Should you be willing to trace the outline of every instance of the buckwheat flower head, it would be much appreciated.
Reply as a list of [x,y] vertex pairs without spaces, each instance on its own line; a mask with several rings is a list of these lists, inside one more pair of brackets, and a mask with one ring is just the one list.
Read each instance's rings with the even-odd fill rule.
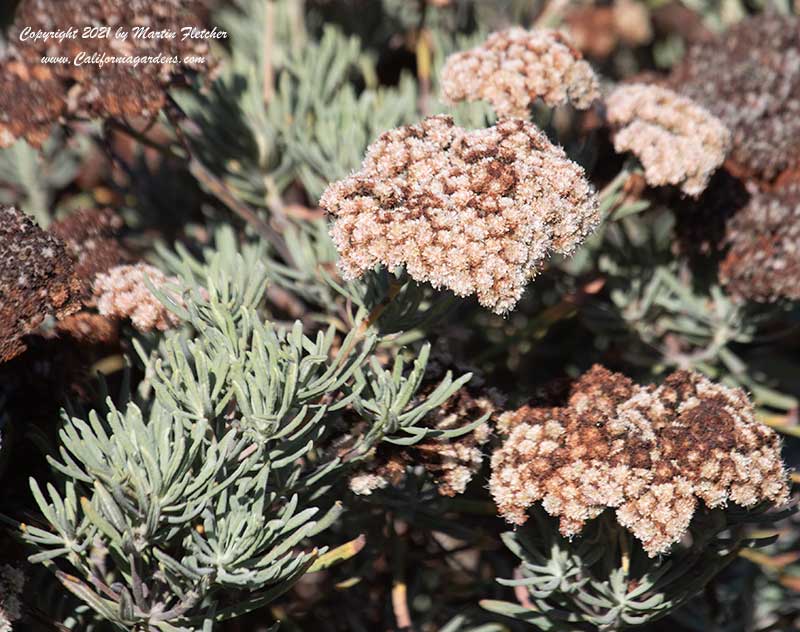
[[159,269],[147,264],[139,263],[135,265],[124,265],[115,267],[104,273],[98,274],[94,283],[94,293],[97,298],[97,307],[100,315],[117,318],[130,318],[134,327],[140,331],[145,332],[156,330],[164,331],[177,326],[181,321],[171,312],[152,294],[145,281],[145,275],[155,288],[160,288],[167,283],[174,283],[178,280],[173,277],[166,277]]
[[720,278],[728,293],[738,298],[764,302],[774,302],[780,299],[800,300],[800,184],[791,184],[772,192],[755,192],[747,204],[742,208],[726,223],[724,243],[729,249],[719,268]]
[[560,519],[560,532],[565,536],[578,535],[586,522],[611,507],[618,522],[640,540],[650,557],[665,551],[683,536],[700,501],[710,508],[723,507],[730,501],[747,508],[767,500],[779,506],[788,499],[788,485],[780,454],[780,439],[774,431],[756,421],[752,405],[741,390],[728,388],[690,371],[678,371],[669,376],[661,386],[640,387],[624,376],[595,366],[572,385],[566,404],[557,407],[529,406],[502,415],[499,426],[509,434],[503,445],[493,454],[490,488],[501,515],[517,525],[526,522],[528,508],[539,501],[546,512]]
[[460,297],[475,294],[481,304],[500,314],[513,308],[528,282],[538,271],[551,251],[569,255],[599,222],[597,196],[580,166],[569,160],[562,149],[553,145],[534,125],[518,119],[502,120],[492,128],[469,131],[457,127],[450,116],[435,116],[413,125],[386,132],[370,146],[360,171],[327,187],[319,205],[335,218],[331,233],[340,255],[339,265],[345,278],[352,279],[377,266],[405,266],[410,276],[419,282],[429,282],[436,288],[448,288]]
[[379,489],[385,488],[389,485],[390,481],[389,477],[382,471],[376,473],[363,471],[355,474],[350,478],[349,483],[350,490],[357,495],[370,495]]
[[26,579],[22,571],[14,566],[6,564],[0,565],[0,632],[11,632],[13,622],[18,620],[22,617],[20,596],[22,592]]
[[126,262],[129,258],[125,249],[117,237],[124,225],[123,219],[111,209],[88,208],[74,211],[67,216],[52,223],[49,228],[49,232],[63,241],[68,251],[76,259],[76,273],[82,278],[91,281],[99,273]]
[[785,173],[796,172],[800,165],[800,17],[793,15],[781,15],[775,12],[766,12],[739,22],[714,40],[691,47],[680,64],[674,68],[669,80],[671,87],[701,104],[722,120],[732,133],[731,161],[743,175],[770,181]]
[[705,189],[712,174],[723,163],[730,144],[730,134],[722,122],[705,109],[691,100],[663,87],[645,84],[628,84],[617,87],[606,100],[608,120],[614,130],[614,148],[619,153],[629,151],[636,155],[645,169],[645,178],[651,186],[675,185],[688,195],[697,196]]
[[484,100],[490,102],[499,117],[527,117],[529,106],[539,97],[550,107],[570,102],[579,109],[587,109],[599,95],[598,81],[590,65],[581,58],[581,54],[561,32],[545,29],[526,30],[519,27],[513,27],[490,35],[482,45],[473,49],[456,53],[448,58],[441,72],[441,86],[444,99],[449,102]]

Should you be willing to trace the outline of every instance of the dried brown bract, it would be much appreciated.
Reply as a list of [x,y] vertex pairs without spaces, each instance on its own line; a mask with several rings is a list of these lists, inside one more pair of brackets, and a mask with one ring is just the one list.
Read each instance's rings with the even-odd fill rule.
[[774,192],[754,194],[747,205],[741,209],[727,222],[724,243],[729,249],[719,268],[720,278],[728,293],[739,298],[763,302],[773,302],[780,299],[800,300],[800,184],[791,184]]
[[631,151],[642,162],[647,182],[652,186],[675,185],[688,195],[697,196],[705,189],[712,174],[724,162],[730,143],[730,134],[721,121],[698,104],[668,89],[648,84],[628,84],[617,87],[607,99],[607,118],[614,131],[614,147],[617,152]]
[[86,287],[75,271],[75,263],[60,240],[40,229],[32,219],[20,211],[10,207],[0,207],[0,304],[0,361],[6,361],[22,353],[26,348],[22,338],[36,329],[49,314],[61,319],[78,310]]
[[450,55],[441,72],[442,95],[449,102],[484,100],[490,102],[499,117],[527,117],[529,106],[540,97],[549,107],[571,102],[578,109],[587,109],[599,95],[598,81],[591,67],[562,33],[545,29],[527,30],[517,27],[491,34],[484,44],[476,48]]
[[[194,38],[183,39],[181,29],[187,27],[202,28],[203,4],[197,0],[63,0],[55,3],[45,0],[23,0],[8,35],[9,44],[0,54],[0,72],[3,88],[0,92],[0,147],[9,146],[21,137],[37,147],[47,138],[53,124],[71,117],[123,117],[131,119],[154,117],[166,101],[165,89],[183,80],[188,71],[206,71],[206,64],[189,60],[208,56],[208,45],[206,39]],[[19,37],[28,26],[32,33],[77,28],[77,38],[60,41]],[[178,32],[176,38],[154,37],[166,29]],[[130,35],[124,40],[115,36],[118,27],[126,28]],[[84,37],[84,28],[109,26],[111,32],[92,30]],[[133,31],[134,27],[146,28],[138,38]],[[42,63],[42,57],[53,58],[53,63]],[[138,58],[138,64],[120,62]]]
[[780,456],[780,440],[777,433],[756,421],[752,405],[741,390],[724,387],[690,371],[678,371],[669,376],[661,386],[640,387],[624,376],[595,366],[572,385],[566,404],[558,407],[525,407],[502,416],[500,428],[509,434],[504,445],[493,454],[490,487],[501,514],[516,525],[527,521],[527,509],[540,500],[547,513],[559,517],[561,534],[570,537],[580,532],[586,522],[609,508],[615,509],[618,522],[632,532],[651,556],[665,551],[683,536],[700,500],[709,508],[724,507],[729,501],[748,508],[766,500],[780,506],[788,499],[787,479]]
[[800,17],[765,13],[742,21],[723,34],[719,39],[690,48],[681,64],[675,68],[670,78],[671,87],[702,104],[723,121],[732,133],[732,149],[730,158],[746,175],[769,181],[789,170],[800,168]]
[[414,125],[386,132],[370,146],[360,171],[328,187],[319,204],[335,218],[331,233],[340,255],[339,265],[346,278],[355,278],[378,265],[405,266],[412,279],[465,296],[475,294],[481,304],[500,314],[512,309],[524,291],[525,285],[538,271],[551,251],[569,255],[595,227],[599,220],[597,196],[580,166],[569,160],[562,149],[553,145],[534,125],[518,119],[505,119],[492,128],[470,131],[456,127],[449,116],[436,116]]
[[156,330],[164,331],[179,325],[179,319],[162,304],[150,290],[145,282],[145,276],[155,288],[161,289],[166,283],[176,283],[177,279],[165,276],[160,270],[147,264],[140,263],[135,265],[127,265],[119,266],[97,276],[94,283],[94,293],[97,298],[97,309],[101,315],[116,318],[130,318],[134,327],[140,331],[145,332]]

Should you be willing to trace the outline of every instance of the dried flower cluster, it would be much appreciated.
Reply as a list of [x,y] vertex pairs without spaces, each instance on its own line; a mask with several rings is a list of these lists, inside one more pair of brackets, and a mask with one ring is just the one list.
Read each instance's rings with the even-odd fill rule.
[[732,133],[731,160],[747,175],[771,181],[785,171],[800,168],[800,17],[765,13],[740,21],[717,40],[691,47],[681,64],[675,68],[670,78],[671,87],[702,104],[723,121]]
[[630,84],[617,87],[606,101],[608,121],[614,129],[614,148],[619,153],[629,151],[638,157],[644,167],[646,181],[653,186],[679,185],[686,194],[697,196],[705,189],[712,174],[724,161],[730,142],[730,134],[723,124],[709,112],[689,99],[663,87],[645,84]]
[[634,0],[616,0],[610,4],[585,4],[570,6],[565,16],[565,21],[573,44],[585,54],[598,58],[606,58],[620,44],[633,47],[645,44],[652,40],[653,32],[648,7]]
[[121,217],[110,209],[82,209],[73,212],[63,219],[53,222],[49,228],[49,232],[64,242],[68,251],[76,260],[76,273],[83,279],[90,281],[98,274],[123,263],[128,257],[118,238],[124,223]]
[[[197,38],[177,38],[134,37],[133,33],[125,40],[114,37],[117,27],[146,27],[153,34],[168,28],[177,31],[184,27],[201,28],[202,3],[196,0],[63,0],[56,3],[45,0],[22,0],[8,38],[9,45],[0,50],[0,73],[3,89],[0,93],[0,147],[9,146],[21,137],[37,147],[47,138],[53,123],[71,116],[151,118],[165,105],[165,88],[189,71],[204,70],[205,64],[183,63],[188,56],[205,56],[208,51],[207,41]],[[59,41],[40,39],[20,39],[20,34],[27,26],[34,32],[49,32],[70,27],[77,28],[78,38]],[[84,28],[108,24],[113,32],[86,38],[81,37]],[[43,56],[67,58],[63,63],[40,63]],[[105,58],[144,59],[141,63],[115,63]],[[78,54],[87,55],[82,64],[72,63]],[[91,62],[93,55],[95,60],[105,59],[105,64]]]
[[484,44],[471,50],[455,53],[448,58],[441,72],[441,87],[444,98],[449,102],[484,100],[490,102],[499,117],[527,117],[529,106],[540,97],[549,107],[570,102],[579,109],[587,109],[599,95],[598,81],[591,67],[562,33],[546,29],[526,30],[516,26],[490,35]]
[[763,302],[773,302],[780,299],[800,300],[800,184],[792,184],[771,193],[755,193],[747,204],[742,208],[727,222],[724,243],[729,249],[725,258],[720,265],[720,278],[728,293],[739,298]]
[[143,332],[157,330],[164,331],[179,325],[179,319],[162,304],[150,290],[145,282],[145,276],[155,288],[161,289],[166,283],[176,283],[177,279],[165,276],[159,269],[144,263],[133,265],[124,265],[113,268],[106,273],[101,273],[95,278],[94,293],[97,298],[97,308],[101,315],[116,318],[129,318],[136,329]]
[[7,361],[23,352],[26,347],[22,338],[36,329],[48,315],[62,318],[78,310],[86,287],[76,272],[73,260],[60,240],[40,229],[30,217],[14,208],[0,206],[0,303],[0,362]]
[[481,304],[500,314],[512,309],[551,251],[569,255],[599,222],[597,198],[582,169],[531,124],[518,119],[502,120],[492,128],[470,131],[458,128],[449,116],[435,116],[415,125],[402,127],[382,134],[369,148],[360,171],[328,187],[319,204],[335,218],[331,233],[340,255],[340,267],[346,278],[355,278],[380,264],[391,268],[404,265],[412,278],[463,296],[475,294]]
[[[379,489],[400,484],[406,476],[407,467],[421,464],[431,476],[440,494],[451,497],[463,493],[467,485],[479,470],[483,461],[482,447],[488,440],[491,433],[491,427],[488,420],[470,433],[453,440],[433,440],[402,449],[383,444],[378,447],[375,456],[362,471],[357,472],[350,480],[350,489],[358,495],[368,495]],[[473,394],[467,388],[463,388],[443,406],[436,411],[431,426],[444,430],[464,425],[488,413],[493,415],[500,397],[494,393]]]
[[501,417],[502,429],[509,434],[504,445],[493,454],[490,487],[501,514],[515,524],[525,523],[527,509],[539,500],[547,513],[559,517],[563,536],[579,534],[585,522],[614,507],[618,523],[633,532],[651,557],[666,550],[683,536],[700,500],[709,508],[721,507],[730,501],[747,508],[766,500],[780,505],[788,499],[788,489],[777,434],[754,419],[753,408],[742,390],[726,388],[690,371],[678,371],[669,376],[661,386],[640,387],[624,376],[595,366],[572,385],[564,407],[525,406]]
[[26,579],[22,571],[14,566],[5,564],[0,566],[0,632],[11,632],[12,628],[12,623],[20,619],[22,615],[20,598]]

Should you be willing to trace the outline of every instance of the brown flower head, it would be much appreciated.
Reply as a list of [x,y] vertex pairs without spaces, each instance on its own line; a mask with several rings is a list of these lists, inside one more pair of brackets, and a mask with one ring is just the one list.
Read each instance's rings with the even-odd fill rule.
[[14,208],[0,206],[0,304],[0,361],[6,361],[20,354],[26,348],[21,338],[34,331],[49,314],[61,319],[78,310],[86,287],[75,272],[75,264],[61,241],[39,228],[31,218]]
[[[165,89],[182,79],[188,71],[204,71],[207,65],[185,60],[207,56],[207,40],[200,38],[182,38],[182,27],[202,29],[203,4],[197,0],[61,0],[55,3],[45,0],[22,0],[8,38],[9,44],[0,54],[0,72],[3,88],[0,92],[0,147],[9,146],[21,137],[37,147],[47,138],[53,124],[71,116],[151,118],[161,109],[166,100]],[[29,26],[32,33],[45,33],[72,28],[77,29],[75,38],[49,39],[22,35]],[[129,31],[128,39],[115,38],[116,30],[121,27]],[[100,30],[90,31],[83,38],[84,28],[109,26],[110,32]],[[177,32],[177,38],[156,36],[166,30]],[[40,61],[44,56],[66,60],[45,64]],[[134,33],[135,26],[146,30]]]
[[614,148],[619,153],[630,151],[639,158],[645,170],[645,178],[651,186],[678,185],[687,194],[697,196],[705,189],[712,174],[723,162],[730,143],[730,135],[724,125],[709,112],[689,99],[665,88],[647,84],[628,84],[617,87],[606,101],[608,121],[614,130]]
[[76,272],[81,278],[91,282],[97,274],[119,265],[129,257],[117,238],[124,224],[122,218],[110,209],[80,209],[63,218],[54,222],[49,226],[49,232],[64,242],[69,252],[76,260]]
[[134,327],[140,331],[145,332],[156,330],[164,331],[177,326],[180,320],[163,305],[150,290],[145,281],[145,275],[153,286],[159,289],[167,283],[177,283],[177,278],[167,277],[158,269],[147,264],[141,263],[135,265],[124,265],[113,268],[106,273],[97,274],[94,285],[94,293],[97,298],[97,308],[101,315],[116,318],[130,318]]
[[773,302],[779,299],[800,300],[800,184],[790,184],[771,193],[755,193],[746,205],[737,212],[726,224],[724,244],[730,248],[720,266],[720,278],[728,293],[739,298],[763,302]]
[[441,87],[446,102],[485,100],[490,102],[499,117],[527,117],[529,106],[540,97],[549,107],[569,102],[579,109],[587,109],[599,95],[598,81],[591,67],[571,44],[566,36],[560,32],[544,29],[528,31],[517,26],[490,35],[484,44],[476,48],[450,55],[441,71]]
[[566,405],[554,408],[525,406],[501,417],[501,428],[509,434],[504,445],[493,454],[490,487],[501,514],[518,525],[527,521],[527,509],[540,500],[547,513],[559,517],[561,534],[571,537],[581,531],[585,522],[614,507],[618,522],[632,532],[651,556],[666,551],[687,530],[699,500],[710,508],[721,507],[730,501],[747,508],[767,500],[779,505],[788,499],[788,487],[780,453],[780,440],[776,433],[755,420],[752,405],[741,390],[727,388],[693,372],[679,371],[669,376],[661,386],[640,387],[625,377],[596,366],[572,385]]
[[360,172],[327,187],[319,204],[335,218],[331,233],[340,255],[340,267],[346,278],[355,278],[379,264],[392,268],[403,264],[413,279],[449,289],[459,296],[476,294],[479,302],[500,314],[513,308],[529,280],[536,274],[551,251],[569,255],[599,221],[597,198],[581,167],[569,160],[562,149],[553,145],[534,125],[517,119],[502,120],[492,128],[470,131],[457,128],[449,116],[435,116],[417,125],[403,127],[384,133],[369,148]]
[[732,150],[729,158],[747,175],[771,181],[783,172],[800,168],[800,17],[765,13],[741,21],[716,40],[692,46],[670,77],[671,87],[706,107],[730,129],[732,134]]

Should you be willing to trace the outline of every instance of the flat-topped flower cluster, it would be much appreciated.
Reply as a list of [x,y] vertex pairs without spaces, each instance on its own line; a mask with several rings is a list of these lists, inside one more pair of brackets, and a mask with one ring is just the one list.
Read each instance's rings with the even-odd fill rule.
[[355,278],[379,264],[392,268],[404,265],[413,279],[451,290],[458,296],[476,295],[480,303],[498,313],[508,312],[520,298],[528,281],[540,270],[550,252],[570,254],[599,222],[597,197],[583,170],[531,123],[509,118],[490,128],[470,131],[457,127],[449,116],[435,116],[413,125],[386,132],[370,146],[360,171],[327,187],[319,205],[335,218],[331,233],[340,255],[340,266],[346,278]]
[[490,102],[499,117],[527,117],[530,105],[540,98],[550,107],[570,102],[579,109],[587,109],[600,95],[598,81],[590,65],[585,61],[563,33],[547,29],[526,30],[517,26],[490,35],[482,45],[450,56],[442,70],[441,86],[444,99],[449,102],[484,100]]
[[615,150],[620,153],[628,151],[634,153],[643,165],[647,182],[654,186],[675,185],[688,195],[697,196],[705,189],[711,176],[723,162],[730,145],[730,133],[722,122],[705,109],[691,100],[663,87],[645,84],[628,84],[617,87],[606,100],[608,121],[615,130],[614,139]]
[[517,525],[527,521],[527,510],[539,501],[547,513],[560,518],[560,531],[565,537],[579,534],[586,522],[610,508],[615,511],[617,521],[632,532],[651,556],[664,552],[684,535],[700,502],[711,508],[724,507],[729,501],[748,508],[767,500],[779,506],[788,499],[787,479],[781,459],[779,435],[755,419],[753,407],[743,391],[719,385],[694,372],[676,371],[659,386],[640,386],[624,376],[596,365],[571,386],[565,403],[558,406],[532,405],[504,414],[500,419],[501,430],[508,434],[504,445],[493,454],[490,488],[502,516]]

